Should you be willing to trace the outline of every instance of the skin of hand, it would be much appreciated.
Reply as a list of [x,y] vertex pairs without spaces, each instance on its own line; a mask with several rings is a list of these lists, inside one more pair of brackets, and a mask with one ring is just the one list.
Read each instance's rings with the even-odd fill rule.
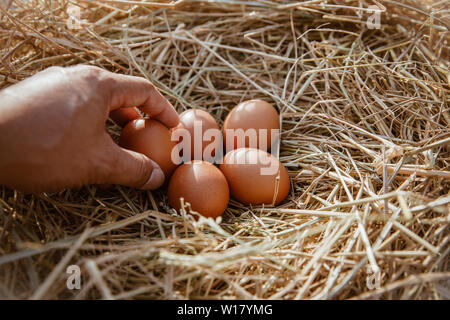
[[115,143],[104,127],[109,116],[120,125],[124,125],[130,121],[141,117],[136,107],[148,115],[158,120],[170,128],[178,124],[179,116],[173,107],[150,82],[143,78],[116,74],[91,66],[80,65],[67,68],[51,67],[25,80],[0,91],[0,184],[28,193],[53,192],[68,188],[91,184],[118,184],[146,190],[156,189],[163,184],[165,177],[159,166],[145,155],[121,148]]

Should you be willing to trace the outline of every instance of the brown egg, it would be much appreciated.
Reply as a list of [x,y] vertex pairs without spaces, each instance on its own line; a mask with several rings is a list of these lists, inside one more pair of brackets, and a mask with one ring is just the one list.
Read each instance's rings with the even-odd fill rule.
[[121,147],[141,153],[158,163],[165,175],[167,180],[179,164],[172,162],[172,150],[176,148],[177,142],[175,141],[171,141],[171,130],[157,120],[149,119],[138,119],[128,123],[123,129],[120,137],[119,144]]
[[[261,100],[249,100],[238,104],[227,116],[223,125],[223,133],[224,145],[227,152],[237,148],[246,147],[261,149],[265,151],[269,150],[273,141],[271,137],[272,129],[279,130],[273,133],[279,133],[280,126],[279,121],[279,116],[275,108],[270,104]],[[253,135],[249,130],[249,134],[244,136],[243,134],[239,132],[239,128],[245,131],[253,128]],[[278,138],[278,134],[273,136]],[[263,135],[265,131],[267,135]],[[230,131],[231,128],[235,131]],[[231,138],[235,141],[230,141]]]
[[[176,129],[183,128],[189,131],[191,151],[190,157],[183,158],[184,161],[197,160],[203,160],[211,162],[215,155],[215,151],[220,147],[220,139],[212,137],[204,140],[204,133],[208,130],[213,128],[216,132],[216,136],[220,136],[220,128],[215,119],[208,113],[199,109],[191,109],[183,112],[180,116],[180,122]],[[210,156],[203,157],[205,149],[210,146],[207,151]],[[184,140],[181,137],[179,141]],[[182,154],[183,157],[186,154]]]
[[220,167],[228,182],[230,189],[231,196],[242,203],[255,205],[268,204],[278,204],[285,199],[288,194],[290,186],[289,176],[285,168],[278,159],[266,152],[258,149],[245,148],[241,148],[227,153]]
[[189,202],[193,210],[206,217],[210,217],[214,218],[219,216],[224,212],[227,207],[229,199],[229,190],[226,178],[218,168],[209,162],[199,161],[194,161],[184,164],[177,168],[172,177],[169,184],[168,190],[169,204],[178,211],[181,207],[180,198],[184,198],[185,203]]

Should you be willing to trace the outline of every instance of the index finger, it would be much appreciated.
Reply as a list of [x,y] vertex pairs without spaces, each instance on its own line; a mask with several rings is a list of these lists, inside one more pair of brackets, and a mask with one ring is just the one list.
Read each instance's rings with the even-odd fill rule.
[[170,128],[176,126],[179,122],[179,118],[178,114],[172,105],[157,89],[152,83],[144,78],[118,74],[108,72],[105,83],[104,89],[109,97],[109,104],[110,112],[121,108],[138,107],[145,113],[158,120]]
[[139,112],[136,108],[120,108],[115,110],[114,110],[109,113],[109,117],[118,125],[122,127],[124,127],[130,122],[134,120],[142,118],[142,117]]

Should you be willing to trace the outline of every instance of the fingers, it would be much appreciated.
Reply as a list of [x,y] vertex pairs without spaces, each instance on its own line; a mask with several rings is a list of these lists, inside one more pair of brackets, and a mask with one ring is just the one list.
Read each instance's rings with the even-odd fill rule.
[[156,88],[152,85],[153,89],[149,97],[146,101],[141,108],[143,112],[150,115],[154,118],[158,120],[170,128],[177,126],[179,122],[179,116],[172,105],[168,102]]
[[118,125],[122,127],[125,127],[125,125],[132,121],[137,119],[142,118],[137,109],[135,108],[120,108],[122,109],[118,109],[111,111],[109,115],[112,120]]
[[138,153],[115,146],[114,151],[110,159],[112,165],[109,168],[106,173],[106,178],[101,179],[103,184],[117,184],[136,188],[146,190],[153,190],[159,188],[164,183],[165,177],[163,172],[157,163],[142,154]]
[[143,78],[112,73],[105,71],[106,73],[102,88],[109,97],[109,107],[111,112],[120,108],[135,107],[140,107],[143,112],[160,121],[170,128],[176,126],[179,121],[179,117],[173,106],[162,95],[149,81]]

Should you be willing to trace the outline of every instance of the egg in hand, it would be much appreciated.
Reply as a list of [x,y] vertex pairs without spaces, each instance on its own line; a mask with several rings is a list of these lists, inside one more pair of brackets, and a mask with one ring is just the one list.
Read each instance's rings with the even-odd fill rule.
[[143,154],[155,161],[160,167],[164,173],[167,180],[172,175],[173,171],[177,168],[179,160],[176,155],[177,142],[171,140],[171,130],[159,121],[152,119],[136,119],[127,124],[122,131],[119,141],[119,145],[124,148]]

